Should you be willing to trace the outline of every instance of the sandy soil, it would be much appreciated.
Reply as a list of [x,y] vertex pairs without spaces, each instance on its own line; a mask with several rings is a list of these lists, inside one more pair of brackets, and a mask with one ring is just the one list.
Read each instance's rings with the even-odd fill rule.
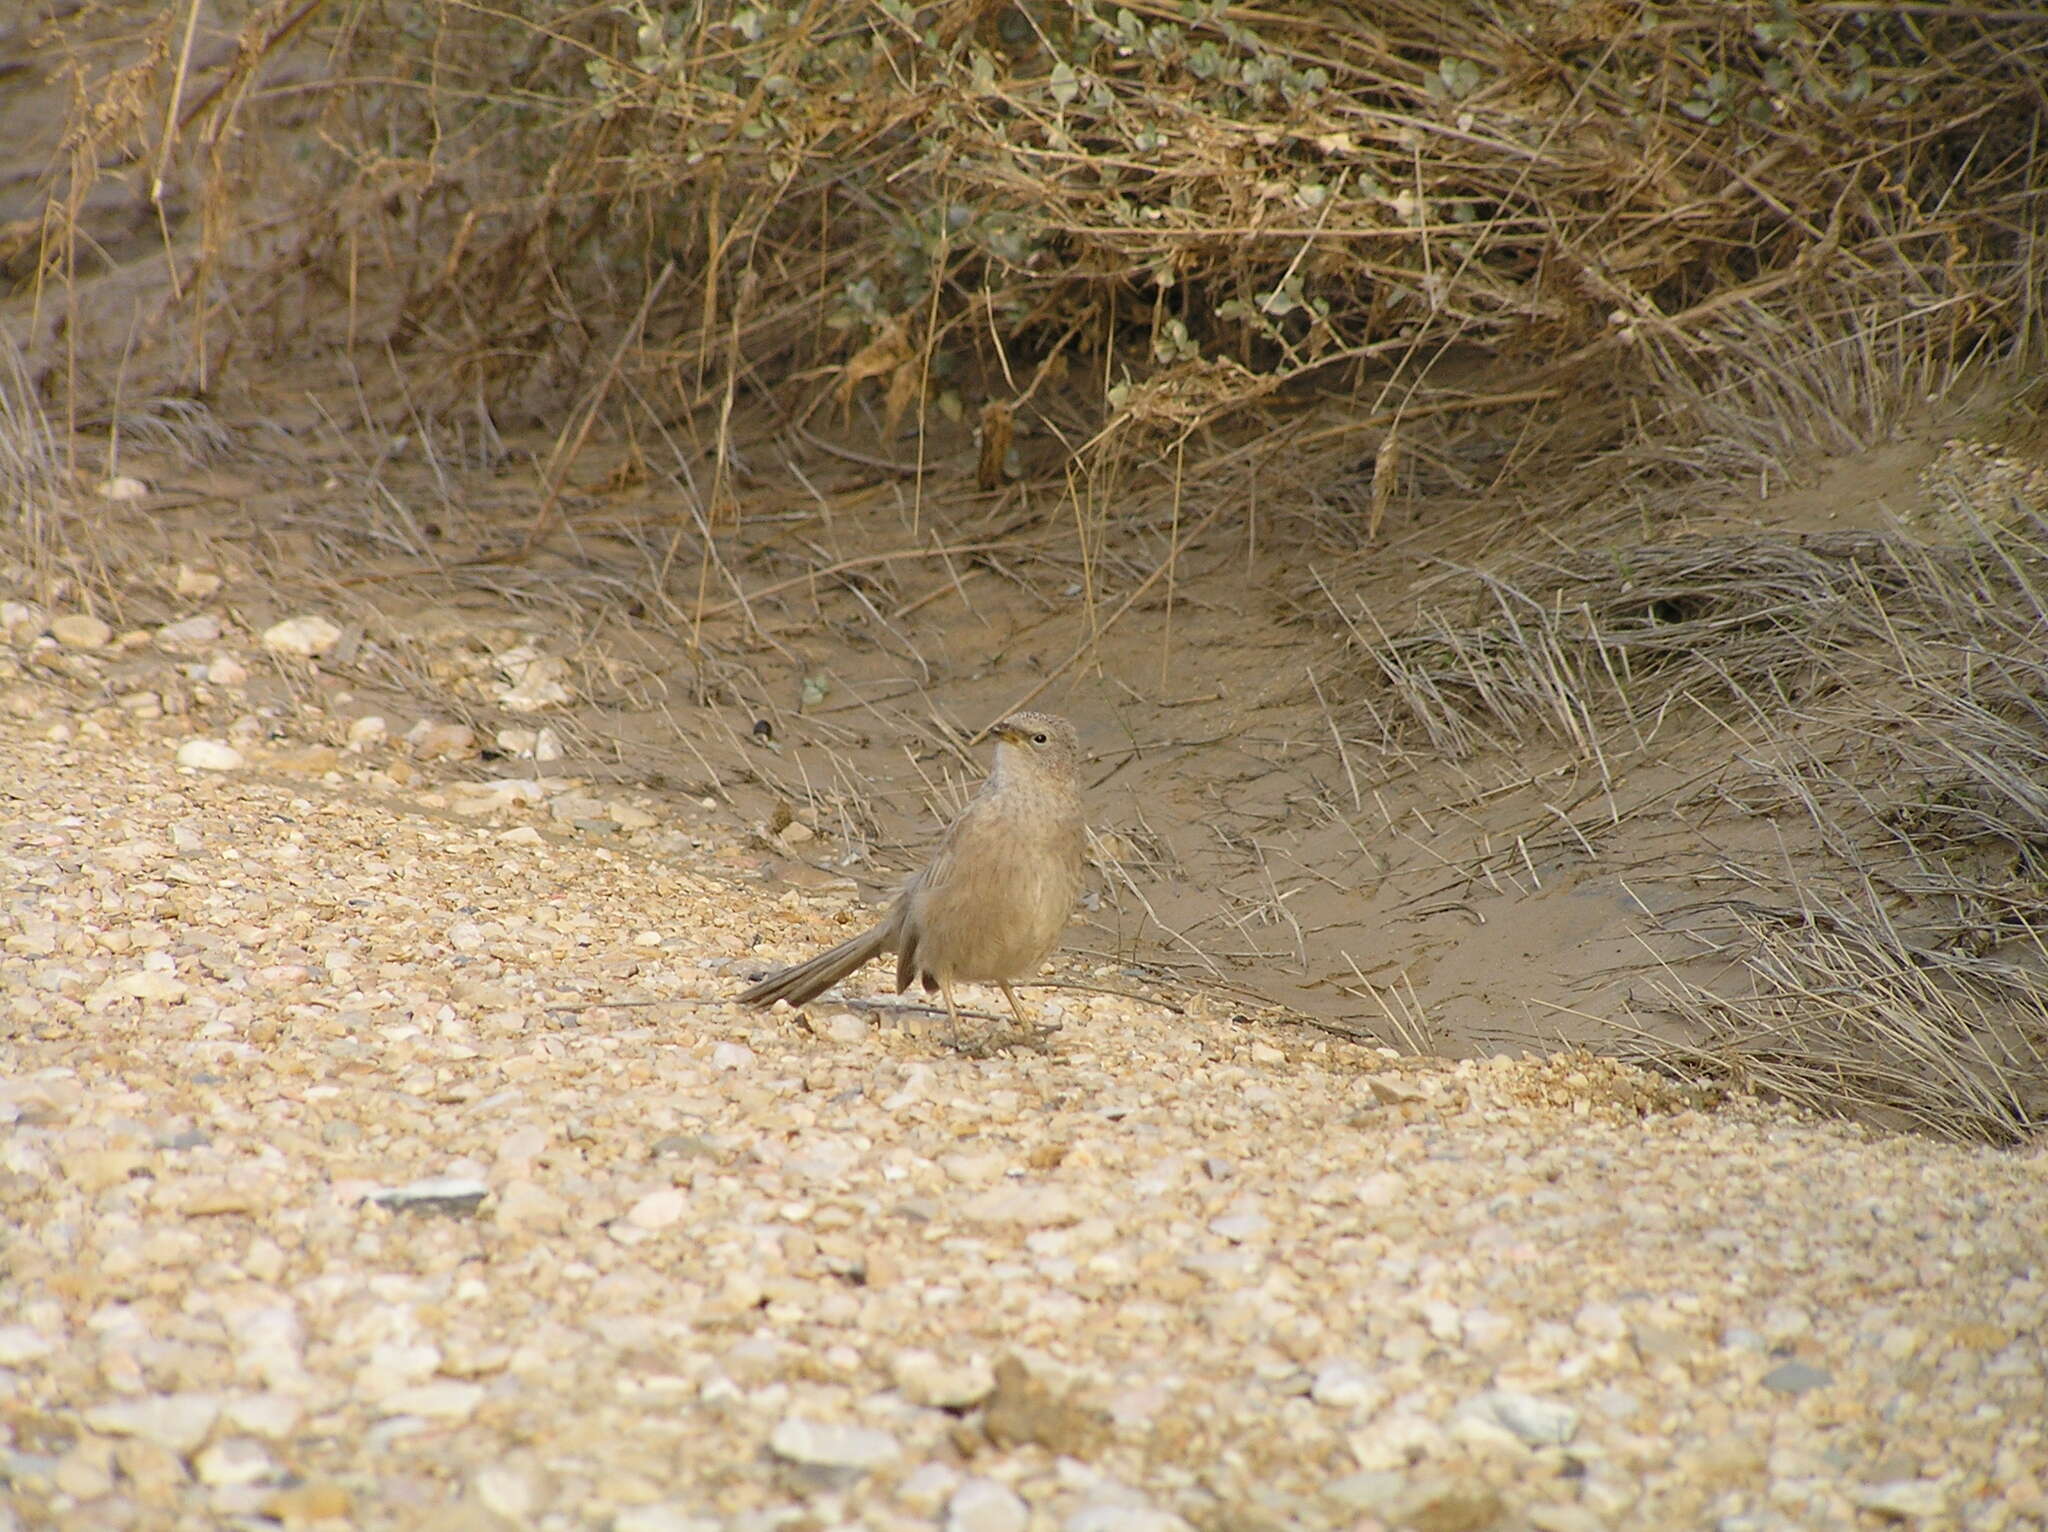
[[[0,1298],[0,1524],[76,1528],[259,1526],[686,1529],[943,1525],[961,1532],[1267,1527],[1588,1528],[2040,1527],[2047,1518],[2047,1157],[1888,1139],[1739,1104],[1703,1114],[1665,1085],[1595,1061],[1418,1063],[1245,1016],[1200,996],[1179,1012],[1085,986],[1127,987],[1117,963],[1069,951],[1053,972],[1084,987],[1026,992],[1060,1028],[1043,1049],[955,1055],[926,1015],[814,1006],[809,1023],[730,1005],[743,975],[828,942],[861,912],[846,889],[787,887],[790,850],[723,805],[570,778],[492,789],[360,725],[364,702],[223,620],[216,639],[17,624],[1,657],[0,1194],[7,1230]],[[251,706],[250,675],[295,664],[297,702]]]

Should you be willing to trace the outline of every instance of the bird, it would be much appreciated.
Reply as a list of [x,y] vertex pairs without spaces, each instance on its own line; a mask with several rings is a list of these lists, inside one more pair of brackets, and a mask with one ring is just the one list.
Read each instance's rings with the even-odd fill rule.
[[1021,1027],[1030,1031],[1011,981],[1035,972],[1058,943],[1081,888],[1084,821],[1079,785],[1080,744],[1073,724],[1053,714],[1019,711],[991,727],[997,746],[993,769],[977,793],[943,835],[928,863],[905,881],[883,919],[863,933],[797,965],[769,974],[738,995],[739,1002],[763,1008],[781,999],[800,1007],[878,955],[895,953],[898,994],[915,980],[943,997],[956,1047],[959,1043],[959,1016],[952,987],[958,982],[997,983]]

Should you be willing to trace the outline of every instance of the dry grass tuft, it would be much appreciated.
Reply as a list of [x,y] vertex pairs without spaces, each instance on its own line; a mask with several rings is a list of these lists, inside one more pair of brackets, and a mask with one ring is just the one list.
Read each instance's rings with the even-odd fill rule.
[[1625,1055],[1692,1077],[1705,1075],[1812,1105],[1945,1134],[2011,1144],[2048,1125],[2048,520],[2022,504],[1978,499],[1963,543],[1922,544],[1889,535],[1695,540],[1529,560],[1510,577],[1466,570],[1463,614],[1439,607],[1411,632],[1387,636],[1366,627],[1364,607],[1339,601],[1348,645],[1370,678],[1349,722],[1376,721],[1390,745],[1468,755],[1545,737],[1598,764],[1606,780],[1657,762],[1709,784],[1684,806],[1702,842],[1722,848],[1684,884],[1736,883],[1747,897],[1667,905],[1661,926],[1709,964],[1671,959],[1653,1006],[1679,1026],[1635,1029]]

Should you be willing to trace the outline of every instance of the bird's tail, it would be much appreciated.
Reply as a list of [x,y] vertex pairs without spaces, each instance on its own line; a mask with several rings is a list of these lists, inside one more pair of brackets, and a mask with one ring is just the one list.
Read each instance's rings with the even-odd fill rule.
[[885,920],[865,932],[804,962],[770,974],[737,996],[739,1002],[764,1008],[777,1000],[786,1000],[793,1006],[803,1005],[870,960],[891,948],[891,923]]

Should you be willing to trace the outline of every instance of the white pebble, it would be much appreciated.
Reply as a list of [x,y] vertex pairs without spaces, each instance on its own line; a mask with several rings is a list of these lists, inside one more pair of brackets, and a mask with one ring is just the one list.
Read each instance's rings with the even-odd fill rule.
[[302,615],[277,622],[265,630],[261,640],[265,648],[274,653],[294,655],[309,658],[316,657],[333,648],[342,636],[341,628],[322,616]]
[[1009,1487],[995,1480],[977,1477],[966,1480],[952,1495],[947,1506],[946,1532],[1023,1532],[1029,1521],[1029,1511],[1024,1501]]
[[245,758],[237,749],[221,740],[196,738],[187,740],[179,746],[176,755],[177,765],[194,769],[221,772],[236,770],[245,764]]
[[994,1390],[993,1371],[985,1360],[975,1356],[950,1364],[928,1350],[915,1349],[898,1353],[891,1361],[892,1376],[899,1390],[914,1403],[928,1408],[965,1409],[985,1400]]
[[277,1466],[267,1450],[258,1442],[245,1438],[233,1438],[207,1447],[196,1456],[193,1465],[195,1474],[201,1483],[214,1487],[239,1486],[261,1482],[276,1476]]
[[874,1428],[812,1420],[801,1416],[791,1416],[779,1423],[770,1437],[770,1449],[784,1460],[812,1466],[869,1470],[894,1461],[901,1451],[895,1438],[888,1433]]
[[220,1399],[210,1394],[170,1394],[108,1404],[86,1411],[86,1424],[105,1435],[131,1437],[158,1445],[181,1456],[193,1451],[205,1441],[220,1413]]
[[465,1420],[471,1416],[482,1399],[485,1391],[480,1385],[449,1381],[440,1381],[394,1391],[378,1401],[379,1412],[386,1416],[411,1415],[443,1420]]
[[647,1230],[658,1230],[668,1228],[681,1221],[688,1209],[688,1198],[684,1192],[675,1188],[666,1188],[643,1197],[636,1202],[627,1214],[627,1221],[635,1227]]
[[56,618],[49,626],[50,634],[64,647],[78,649],[98,649],[111,641],[113,634],[111,627],[103,621],[88,614],[70,613]]

